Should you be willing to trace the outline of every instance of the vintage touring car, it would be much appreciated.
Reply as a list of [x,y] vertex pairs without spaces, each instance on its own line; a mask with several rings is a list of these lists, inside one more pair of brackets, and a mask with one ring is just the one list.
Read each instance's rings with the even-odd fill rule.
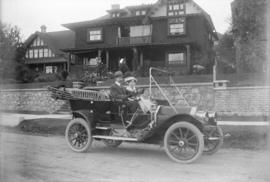
[[[180,163],[189,163],[193,162],[200,157],[202,153],[213,154],[220,148],[223,142],[223,133],[221,128],[217,124],[215,112],[209,112],[197,111],[195,107],[190,107],[180,90],[175,84],[171,76],[169,74],[171,85],[181,97],[185,103],[185,107],[176,105],[171,101],[162,87],[157,81],[153,73],[158,72],[166,73],[166,71],[155,68],[150,68],[149,73],[150,84],[149,87],[149,99],[141,98],[134,101],[140,102],[145,99],[148,105],[144,110],[140,108],[134,113],[129,113],[126,101],[122,100],[116,100],[110,97],[109,92],[100,91],[87,88],[82,89],[66,88],[59,88],[49,87],[53,98],[67,100],[69,101],[72,112],[73,118],[69,123],[66,128],[65,136],[67,143],[72,150],[76,152],[86,152],[91,146],[93,140],[98,140],[102,141],[109,147],[117,147],[123,142],[134,142],[156,144],[162,144],[168,156],[173,160]],[[160,91],[164,99],[154,98],[152,93],[154,87]]]

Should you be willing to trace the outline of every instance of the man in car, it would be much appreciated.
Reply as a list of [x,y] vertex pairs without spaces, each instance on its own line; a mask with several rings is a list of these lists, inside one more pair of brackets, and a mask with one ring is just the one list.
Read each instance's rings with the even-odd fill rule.
[[126,100],[128,96],[127,97],[126,90],[122,85],[123,81],[123,73],[120,71],[116,71],[114,75],[115,80],[114,84],[110,87],[110,94],[113,99],[120,100]]
[[[130,113],[134,113],[136,112],[139,105],[137,101],[131,101],[127,99],[131,96],[127,94],[126,88],[122,86],[123,80],[123,73],[120,71],[118,71],[114,73],[115,80],[114,84],[110,87],[110,94],[112,98],[112,99],[124,101],[125,102]],[[133,117],[132,117],[130,121],[127,122],[131,123],[136,117],[137,116]]]

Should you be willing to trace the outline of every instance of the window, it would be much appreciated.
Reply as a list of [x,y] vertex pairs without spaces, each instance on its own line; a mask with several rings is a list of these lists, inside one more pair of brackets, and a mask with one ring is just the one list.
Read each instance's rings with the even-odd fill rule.
[[185,14],[185,3],[177,1],[168,1],[168,5],[167,14],[169,16],[177,16]]
[[174,19],[170,19],[168,22],[169,28],[168,26],[169,31],[169,35],[177,35],[184,34],[185,32],[185,19],[183,18],[172,18]]
[[185,59],[185,54],[181,52],[177,52],[179,53],[169,53],[168,56],[168,64],[171,65],[182,64],[180,65],[186,64]]
[[46,73],[48,74],[53,73],[53,66],[46,66]]
[[38,49],[34,49],[34,58],[38,58]]
[[44,57],[48,57],[48,49],[44,49]]
[[182,2],[180,5],[180,9],[183,10],[184,10],[184,4]]
[[120,13],[112,13],[112,16],[113,18],[120,17]]
[[48,57],[52,57],[52,53],[50,49],[48,51]]
[[40,39],[40,45],[43,46],[44,44],[43,40]]
[[28,50],[25,55],[25,58],[29,58],[29,50]]
[[84,65],[89,66],[97,66],[98,62],[97,60],[99,59],[95,58],[92,58],[84,57],[83,60]]
[[33,54],[34,56],[33,50],[29,50],[29,57],[30,59],[34,57]]
[[36,39],[36,45],[39,46],[40,46],[40,38],[38,36]]
[[173,7],[174,10],[179,10],[179,4],[175,4]]
[[43,49],[39,49],[39,58],[43,58]]
[[178,24],[170,24],[170,34],[173,35],[184,33],[184,25],[180,23]]
[[135,13],[136,16],[146,15],[146,10],[136,10]]
[[90,29],[88,32],[88,41],[102,41],[102,29],[100,28],[98,29]]
[[130,29],[130,37],[137,37],[148,36],[152,34],[151,25],[142,25],[138,26],[131,26]]

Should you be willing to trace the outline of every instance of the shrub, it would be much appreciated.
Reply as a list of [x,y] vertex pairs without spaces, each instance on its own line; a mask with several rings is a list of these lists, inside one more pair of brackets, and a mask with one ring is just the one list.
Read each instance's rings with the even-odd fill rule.
[[61,76],[57,74],[41,74],[37,77],[36,77],[34,81],[37,82],[52,82],[61,80]]

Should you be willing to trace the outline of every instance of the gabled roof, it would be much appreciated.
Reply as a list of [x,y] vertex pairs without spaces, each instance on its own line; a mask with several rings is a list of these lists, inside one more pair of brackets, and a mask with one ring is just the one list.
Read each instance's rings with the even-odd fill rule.
[[25,42],[26,47],[27,47],[31,44],[34,39],[38,37],[43,40],[46,45],[56,54],[63,54],[62,49],[70,48],[74,48],[75,46],[75,34],[73,31],[67,30],[65,31],[60,31],[41,33],[43,32],[38,32],[38,31],[31,35],[29,37]]
[[[153,4],[145,4],[133,6],[128,6],[121,9],[115,9],[106,11],[109,12],[129,12],[132,10],[143,9],[148,8],[150,9],[149,13],[145,15],[151,17],[151,13],[155,11],[161,6],[167,3],[167,0],[157,0],[157,2]],[[70,29],[74,29],[72,28],[88,25],[94,25],[95,23],[99,24],[100,23],[111,23],[112,19],[110,15],[108,14],[99,18],[88,21],[77,22],[73,23],[63,24],[61,25],[63,26]],[[213,23],[211,18],[209,14],[204,10],[193,0],[186,0],[186,2],[188,2],[192,3],[195,7],[199,9],[201,13],[206,19],[209,24],[214,31],[216,31]],[[130,17],[131,17],[131,13],[127,13],[124,17],[116,18],[113,19],[124,19]]]

